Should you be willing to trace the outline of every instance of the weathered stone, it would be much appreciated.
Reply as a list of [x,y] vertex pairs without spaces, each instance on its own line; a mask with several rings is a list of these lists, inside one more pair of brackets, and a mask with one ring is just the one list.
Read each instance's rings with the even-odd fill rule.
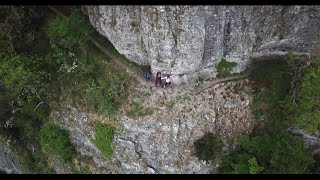
[[11,173],[18,174],[23,173],[19,160],[16,158],[18,158],[8,147],[7,148],[5,144],[1,139],[0,144],[0,171],[3,171],[9,174],[13,174]]
[[[113,144],[115,148],[115,154],[110,158],[105,158],[92,142],[94,138],[94,127],[92,126],[97,116],[90,114],[85,114],[74,108],[66,108],[59,112],[52,113],[54,121],[61,127],[69,131],[71,140],[80,154],[92,157],[94,163],[90,165],[93,173],[161,173],[217,173],[216,168],[211,165],[199,160],[195,155],[193,143],[200,138],[206,133],[213,133],[218,135],[226,147],[234,147],[227,141],[231,138],[236,137],[240,134],[245,134],[250,132],[254,123],[253,119],[248,112],[249,106],[244,104],[240,99],[239,95],[227,102],[235,104],[230,107],[224,107],[225,101],[221,96],[216,96],[209,99],[203,99],[201,94],[195,95],[191,99],[190,92],[183,87],[174,88],[169,98],[164,99],[156,94],[159,92],[145,94],[143,86],[136,85],[137,87],[131,89],[129,96],[129,101],[124,109],[131,108],[130,103],[134,101],[142,106],[153,109],[158,108],[154,113],[148,116],[136,118],[131,118],[119,112],[118,120],[122,126],[118,130],[114,137]],[[210,92],[214,89],[217,94],[230,84],[227,83],[219,88],[215,84],[208,92],[204,93],[204,97],[208,97]],[[245,98],[250,98],[246,93],[251,88],[247,87],[247,89],[241,92]],[[216,117],[215,109],[220,109],[221,116]],[[248,118],[247,122],[242,121],[241,118]],[[240,111],[236,111],[235,108],[241,106]],[[166,90],[158,89],[160,94]],[[162,100],[162,105],[158,104]],[[213,101],[213,105],[208,104]],[[166,106],[171,106],[171,110]]]
[[130,60],[140,64],[150,63],[153,72],[160,71],[172,74],[172,81],[177,84],[193,81],[198,77],[207,78],[216,76],[216,71],[214,67],[222,58],[239,63],[233,71],[238,72],[244,70],[251,56],[255,58],[284,53],[289,50],[300,52],[308,52],[314,47],[319,36],[320,18],[320,6],[87,6],[87,12],[91,23],[97,30],[101,34],[108,38],[118,51],[126,56]]

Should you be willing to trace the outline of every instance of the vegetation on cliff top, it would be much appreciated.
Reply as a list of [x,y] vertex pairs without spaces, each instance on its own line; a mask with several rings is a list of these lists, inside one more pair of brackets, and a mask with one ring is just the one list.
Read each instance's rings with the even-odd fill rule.
[[129,81],[127,73],[108,61],[109,57],[98,51],[89,43],[88,38],[93,31],[86,16],[82,14],[80,8],[73,8],[68,18],[57,17],[45,8],[4,6],[1,12],[8,21],[0,27],[2,32],[0,42],[0,81],[1,115],[1,135],[5,138],[10,138],[18,154],[26,172],[49,173],[54,172],[48,165],[47,161],[50,154],[55,154],[61,162],[68,163],[72,166],[72,159],[78,156],[71,144],[68,135],[57,126],[47,125],[50,112],[54,109],[61,109],[60,103],[67,102],[92,112],[106,115],[112,118],[121,104],[125,99]]

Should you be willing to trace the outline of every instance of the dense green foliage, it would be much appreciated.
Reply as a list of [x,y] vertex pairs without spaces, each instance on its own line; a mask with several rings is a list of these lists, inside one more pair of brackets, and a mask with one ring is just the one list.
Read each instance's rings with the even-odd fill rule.
[[89,25],[88,20],[86,17],[81,14],[81,9],[79,8],[73,8],[70,15],[67,17],[63,17],[59,16],[54,19],[49,23],[47,32],[50,38],[51,42],[52,43],[56,43],[66,48],[76,48],[84,46],[86,41],[88,41],[89,37],[93,32],[93,28]]
[[[58,17],[48,24],[48,33],[57,63],[61,64],[58,76],[58,80],[56,86],[60,88],[62,100],[71,99],[74,103],[74,105],[84,105],[88,110],[113,116],[117,110],[123,98],[126,97],[126,88],[129,82],[128,75],[108,61],[110,58],[103,55],[91,46],[88,41],[89,35],[92,34],[92,28],[86,18],[81,13],[79,8],[74,8],[68,18],[64,18]],[[74,93],[79,96],[74,97]]]
[[[284,63],[278,64],[263,64],[250,76],[254,82],[254,97],[252,105],[252,110],[257,120],[259,120],[259,124],[251,137],[243,137],[240,143],[240,149],[224,157],[223,164],[221,168],[223,173],[306,173],[310,172],[310,168],[315,162],[310,151],[306,149],[303,142],[285,131],[285,129],[295,124],[303,128],[308,127],[317,127],[317,118],[316,120],[317,111],[315,111],[319,105],[319,101],[316,100],[319,84],[316,78],[318,69],[310,67],[302,71],[302,75],[298,82],[299,86],[297,99],[295,105],[292,100],[292,89],[290,72],[290,68]],[[307,115],[307,119],[301,118],[297,115]],[[255,157],[255,163],[248,161]]]
[[208,133],[203,136],[203,137],[199,139],[194,142],[194,146],[196,151],[196,156],[201,160],[208,162],[215,159],[221,152],[223,144],[222,143],[218,138],[218,137],[211,133]]
[[35,7],[6,6],[1,8],[2,17],[6,19],[0,29],[1,33],[0,64],[0,81],[1,105],[2,107],[0,120],[1,126],[0,128],[1,136],[11,140],[15,153],[19,155],[21,163],[25,172],[49,173],[53,172],[49,167],[41,150],[39,132],[43,122],[47,120],[50,110],[47,100],[53,73],[56,69],[52,65],[52,61],[47,49],[48,43],[41,41],[46,39],[42,28],[45,23],[44,9],[40,9]]
[[0,53],[0,57],[2,60],[0,63],[0,68],[1,84],[15,96],[18,106],[21,106],[24,102],[33,103],[38,103],[47,97],[49,84],[51,77],[49,70],[50,66],[50,59],[45,57],[29,56],[21,54],[13,53]]
[[[12,145],[19,156],[25,172],[48,173],[53,172],[48,165],[47,160],[54,153],[62,162],[70,164],[71,160],[78,155],[72,147],[69,138],[64,131],[47,124],[50,112],[60,108],[62,103],[69,103],[82,109],[113,116],[123,101],[127,97],[126,92],[129,81],[128,74],[110,62],[108,57],[104,55],[92,46],[88,40],[93,31],[86,16],[82,14],[80,8],[72,8],[70,14],[67,18],[59,17],[52,13],[47,8],[29,7],[17,7],[10,6],[1,8],[1,13],[6,20],[0,28],[2,32],[0,42],[0,60],[0,111],[1,135],[12,140]],[[58,142],[52,137],[57,137]]]
[[236,67],[237,63],[235,62],[230,62],[225,59],[222,58],[220,62],[216,65],[217,71],[217,77],[226,77],[231,75],[231,72],[234,67]]
[[148,107],[145,108],[139,104],[135,104],[132,110],[128,112],[128,115],[132,117],[136,117],[145,116],[153,114],[154,110]]
[[32,6],[27,7],[23,6],[0,6],[0,18],[1,16],[0,23],[0,50],[3,51],[17,52],[19,53],[23,52],[34,51],[35,42],[39,39],[38,37],[39,29],[43,22],[43,18],[45,13],[45,9]]
[[299,82],[299,91],[298,89],[296,104],[292,104],[292,99],[288,96],[285,106],[288,110],[288,118],[293,122],[296,127],[304,129],[310,133],[316,133],[320,128],[320,89],[319,91],[320,83],[320,71],[319,67],[313,67],[305,70],[302,74],[301,80]]
[[41,132],[41,145],[45,152],[56,155],[61,161],[67,163],[71,163],[73,158],[75,157],[76,153],[74,146],[70,143],[69,136],[67,132],[61,129],[55,125],[50,123],[46,123],[41,129],[40,134]]
[[0,91],[0,120],[1,124],[0,133],[3,138],[11,140],[11,146],[15,153],[19,155],[21,165],[25,172],[49,173],[53,172],[45,160],[44,155],[41,151],[40,143],[40,139],[38,135],[39,130],[43,120],[45,120],[48,114],[47,110],[42,107],[34,111],[34,105],[30,104],[24,104],[21,108],[12,110],[11,104],[15,101],[10,92],[6,91]]
[[[266,134],[250,138],[248,137],[243,137],[241,141],[241,150],[234,153],[226,156],[223,163],[222,167],[223,173],[292,173],[304,173],[308,172],[308,168],[314,161],[312,155],[309,151],[305,149],[304,144],[301,140],[298,140],[291,135],[287,133],[279,133],[276,137],[272,137]],[[252,158],[254,158],[256,162],[253,162]]]
[[111,126],[99,123],[100,124],[97,124],[95,129],[96,133],[96,135],[94,141],[97,147],[105,156],[110,157],[112,156],[114,152],[114,148],[112,145],[113,136],[115,131],[116,130],[112,127]]
[[261,171],[265,169],[259,165],[256,160],[256,158],[246,153],[242,153],[234,153],[230,155],[225,156],[224,159],[222,166],[223,171],[224,173],[233,174],[257,174],[261,172]]

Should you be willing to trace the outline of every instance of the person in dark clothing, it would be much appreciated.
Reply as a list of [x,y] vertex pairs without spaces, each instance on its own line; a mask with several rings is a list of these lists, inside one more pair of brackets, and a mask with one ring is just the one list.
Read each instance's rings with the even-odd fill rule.
[[145,65],[144,68],[144,78],[145,76],[146,80],[149,80],[150,78],[151,70],[151,66],[149,65]]
[[156,80],[155,85],[156,87],[159,80],[160,86],[162,86],[161,73],[162,72],[157,72],[156,76]]

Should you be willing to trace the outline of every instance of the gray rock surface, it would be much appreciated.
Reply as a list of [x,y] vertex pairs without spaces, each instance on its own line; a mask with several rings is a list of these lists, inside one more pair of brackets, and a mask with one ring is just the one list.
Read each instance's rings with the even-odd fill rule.
[[17,158],[5,144],[1,140],[0,143],[0,171],[4,171],[5,173],[12,174],[18,174],[22,173],[22,169],[21,171],[19,160]]
[[[254,120],[250,112],[249,103],[251,99],[249,95],[249,86],[245,85],[247,81],[231,82],[224,84],[217,84],[196,95],[192,96],[192,88],[180,86],[170,89],[165,89],[159,88],[151,90],[143,85],[137,85],[131,88],[127,103],[120,109],[117,120],[118,124],[113,124],[118,129],[113,141],[115,152],[111,159],[106,157],[95,147],[93,140],[95,135],[94,128],[94,123],[100,122],[112,125],[112,121],[106,117],[84,112],[71,106],[66,106],[60,111],[53,112],[52,117],[57,125],[70,132],[70,139],[77,149],[82,155],[92,157],[93,161],[90,165],[92,173],[131,173],[129,174],[141,173],[218,173],[216,168],[219,164],[219,158],[212,164],[207,164],[196,157],[193,143],[205,134],[210,132],[215,134],[223,141],[224,145],[223,154],[227,153],[234,148],[234,144],[233,140],[241,134],[249,134],[254,126]],[[127,112],[131,111],[135,102],[146,108],[151,108],[153,111],[152,115],[133,117]],[[234,93],[233,87],[236,85],[242,89]],[[203,82],[203,86],[211,82]],[[229,90],[225,89],[227,86]]]
[[216,73],[215,65],[223,58],[239,63],[233,72],[239,72],[244,70],[252,55],[271,55],[290,50],[298,52],[309,52],[314,46],[319,38],[320,18],[320,6],[87,6],[87,12],[91,23],[99,33],[108,38],[118,51],[123,54],[130,60],[140,64],[151,63],[153,72],[160,71],[172,74],[174,83],[186,83],[194,80],[199,76],[204,78],[215,77]]

